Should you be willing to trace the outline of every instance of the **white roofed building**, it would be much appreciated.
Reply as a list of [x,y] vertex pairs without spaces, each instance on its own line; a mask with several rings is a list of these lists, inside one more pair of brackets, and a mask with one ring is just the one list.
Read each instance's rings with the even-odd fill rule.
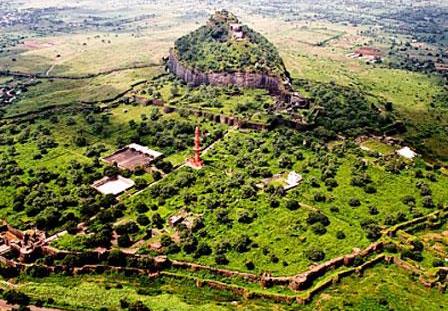
[[418,154],[408,147],[406,146],[396,151],[398,155],[399,155],[403,157],[411,160],[417,156]]

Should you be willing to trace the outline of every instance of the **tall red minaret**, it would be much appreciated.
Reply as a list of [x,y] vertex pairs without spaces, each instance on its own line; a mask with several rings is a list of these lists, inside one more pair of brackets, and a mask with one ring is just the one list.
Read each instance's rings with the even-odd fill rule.
[[201,154],[201,147],[200,142],[201,144],[200,137],[201,133],[199,127],[196,127],[195,132],[195,141],[194,139],[195,145],[193,149],[194,151],[194,157],[191,158],[187,160],[187,164],[193,168],[199,169],[203,167],[204,164],[200,156]]

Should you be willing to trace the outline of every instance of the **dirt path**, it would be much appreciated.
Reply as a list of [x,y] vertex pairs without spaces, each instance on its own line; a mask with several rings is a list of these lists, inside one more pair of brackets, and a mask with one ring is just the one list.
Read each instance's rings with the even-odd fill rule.
[[46,72],[45,75],[46,76],[48,77],[51,71],[54,69],[55,65],[56,64],[52,64]]

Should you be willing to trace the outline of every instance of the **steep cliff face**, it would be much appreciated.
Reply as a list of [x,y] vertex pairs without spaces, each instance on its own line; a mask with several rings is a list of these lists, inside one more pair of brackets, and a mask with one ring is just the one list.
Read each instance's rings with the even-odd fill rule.
[[225,72],[212,72],[206,73],[186,66],[180,63],[174,52],[170,50],[170,53],[167,64],[170,71],[185,82],[193,86],[198,86],[204,84],[219,86],[237,85],[237,86],[249,88],[256,88],[267,89],[272,95],[282,95],[288,93],[288,85],[278,77],[262,73],[240,72],[227,73]]

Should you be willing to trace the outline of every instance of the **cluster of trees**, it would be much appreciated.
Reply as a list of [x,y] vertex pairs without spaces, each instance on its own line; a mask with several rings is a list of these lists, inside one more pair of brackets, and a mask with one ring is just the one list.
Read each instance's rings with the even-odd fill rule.
[[382,102],[372,98],[358,90],[354,88],[344,87],[340,86],[335,83],[321,84],[312,83],[308,81],[296,81],[297,85],[306,89],[310,94],[316,104],[323,108],[316,121],[317,128],[313,133],[318,137],[325,140],[330,140],[335,139],[337,134],[353,137],[368,133],[383,133],[384,131],[401,130],[395,127],[395,118],[392,107],[386,102]]
[[[86,216],[91,216],[90,210],[97,211],[96,205],[101,206],[104,200],[104,198],[86,185],[101,176],[98,163],[86,163],[82,164],[76,161],[72,161],[67,168],[67,172],[63,175],[45,168],[30,168],[25,171],[19,167],[15,161],[9,158],[4,158],[0,161],[5,165],[0,170],[0,175],[2,178],[2,186],[14,185],[15,194],[13,198],[12,207],[15,212],[21,212],[34,219],[33,223],[40,229],[47,230],[51,230],[63,226],[71,227],[80,221],[80,217],[71,212],[67,212],[70,208],[81,207],[81,217]],[[12,224],[22,227],[27,225],[18,220]],[[74,185],[81,188],[79,191],[72,191]],[[88,208],[83,208],[83,206],[88,206]],[[57,187],[58,191],[54,191]]]
[[326,233],[327,231],[326,227],[331,224],[328,218],[328,217],[320,212],[314,211],[316,212],[310,212],[307,219],[307,224],[311,226],[311,230],[316,234],[318,235],[322,235]]
[[131,135],[126,137],[117,137],[117,144],[119,148],[130,143],[140,143],[144,145],[156,146],[164,150],[164,154],[170,154],[175,152],[184,150],[192,146],[194,135],[194,126],[189,122],[182,120],[176,120],[172,119],[168,120],[156,119],[158,120],[145,121],[138,123],[133,120],[129,121],[129,126],[131,130]]

